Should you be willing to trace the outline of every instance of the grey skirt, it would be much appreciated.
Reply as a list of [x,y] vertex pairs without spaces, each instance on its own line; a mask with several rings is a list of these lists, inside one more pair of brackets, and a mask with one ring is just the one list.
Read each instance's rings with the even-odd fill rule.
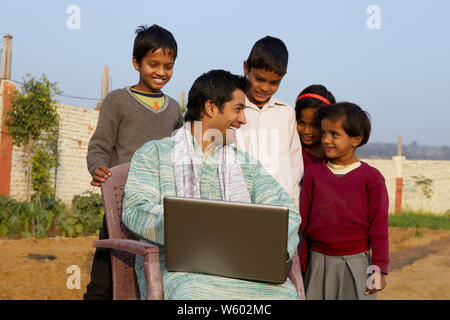
[[310,251],[306,271],[304,283],[305,283],[306,300],[377,300],[376,293],[371,295],[364,295],[367,285],[367,280],[369,276],[367,269],[370,264],[370,256],[369,252],[363,252],[358,254],[343,256],[332,256],[319,253],[314,251]]

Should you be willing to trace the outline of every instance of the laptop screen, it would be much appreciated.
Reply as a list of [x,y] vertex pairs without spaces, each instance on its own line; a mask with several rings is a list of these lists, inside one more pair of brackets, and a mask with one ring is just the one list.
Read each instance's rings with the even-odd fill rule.
[[191,272],[209,274],[242,279],[278,283],[282,283],[286,280],[288,209],[281,206],[267,205],[175,197],[164,197],[164,220],[166,267],[168,271]]

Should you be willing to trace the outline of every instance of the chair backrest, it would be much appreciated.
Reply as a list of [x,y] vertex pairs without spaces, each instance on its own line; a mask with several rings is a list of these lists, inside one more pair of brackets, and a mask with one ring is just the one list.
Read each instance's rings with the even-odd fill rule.
[[[129,167],[129,163],[125,163],[114,167],[110,169],[111,175],[101,186],[102,197],[106,220],[107,227],[110,239],[127,239],[138,240],[123,223],[121,218],[122,210],[122,201],[124,189],[128,174]],[[119,300],[133,300],[140,299],[139,288],[134,268],[135,262],[135,255],[121,251],[112,249],[111,254],[113,289],[113,298]]]

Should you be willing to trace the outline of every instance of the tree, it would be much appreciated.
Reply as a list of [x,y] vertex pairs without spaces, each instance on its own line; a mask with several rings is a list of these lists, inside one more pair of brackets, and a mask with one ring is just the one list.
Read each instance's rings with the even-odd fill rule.
[[44,74],[39,81],[27,74],[20,91],[16,90],[11,102],[12,108],[7,114],[6,124],[8,127],[8,133],[12,138],[13,144],[19,147],[23,147],[26,157],[24,164],[26,168],[27,194],[27,201],[31,201],[31,186],[36,193],[38,204],[40,201],[40,195],[44,193],[48,193],[48,180],[51,178],[48,172],[52,167],[57,165],[57,155],[54,150],[54,138],[59,127],[59,117],[56,110],[54,95],[62,92],[57,88],[57,83],[50,82]]

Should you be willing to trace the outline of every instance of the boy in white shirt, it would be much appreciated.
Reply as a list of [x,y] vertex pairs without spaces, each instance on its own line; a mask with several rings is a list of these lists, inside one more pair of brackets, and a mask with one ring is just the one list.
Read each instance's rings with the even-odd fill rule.
[[246,106],[245,110],[246,122],[237,132],[236,139],[236,146],[254,156],[286,191],[298,206],[299,205],[300,187],[300,182],[303,172],[303,164],[300,140],[296,128],[295,109],[274,97],[287,70],[288,58],[288,51],[284,43],[279,39],[267,36],[255,42],[248,58],[244,63],[244,73],[252,85],[247,91],[245,100]]

